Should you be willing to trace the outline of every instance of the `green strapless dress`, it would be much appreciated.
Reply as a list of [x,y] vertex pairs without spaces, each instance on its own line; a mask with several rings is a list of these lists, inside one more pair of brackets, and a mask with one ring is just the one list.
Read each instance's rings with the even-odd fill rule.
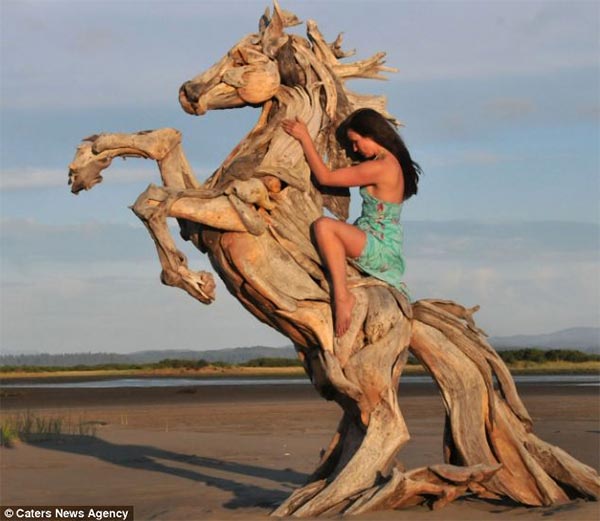
[[353,224],[366,233],[367,239],[364,249],[359,257],[351,260],[358,268],[370,275],[384,281],[400,290],[410,299],[408,290],[402,279],[405,269],[405,262],[403,252],[403,229],[400,220],[402,203],[393,203],[382,201],[370,194],[365,187],[361,187],[359,192],[363,200],[361,215]]

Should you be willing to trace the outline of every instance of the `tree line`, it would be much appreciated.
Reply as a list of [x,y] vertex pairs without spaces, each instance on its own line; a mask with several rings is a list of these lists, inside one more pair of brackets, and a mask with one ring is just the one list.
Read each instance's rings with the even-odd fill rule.
[[[275,357],[262,357],[253,359],[243,363],[211,362],[203,359],[191,360],[167,358],[155,363],[138,364],[117,362],[96,364],[79,364],[67,367],[54,365],[6,365],[0,366],[0,372],[29,372],[33,373],[65,371],[132,370],[177,369],[185,369],[192,370],[205,368],[210,366],[223,368],[236,367],[294,367],[303,365],[298,359]],[[535,363],[558,362],[562,361],[575,363],[592,362],[600,361],[600,355],[584,353],[580,351],[563,349],[545,350],[534,348],[525,348],[498,352],[505,363],[510,364],[518,362],[531,362]],[[411,355],[408,360],[408,365],[419,365],[419,361]]]
[[257,358],[242,363],[214,362],[210,362],[203,359],[194,360],[172,359],[164,359],[158,362],[144,364],[122,363],[82,364],[67,366],[63,366],[49,365],[45,366],[37,365],[6,365],[0,366],[0,373],[20,372],[37,373],[48,372],[71,371],[136,370],[175,369],[186,369],[191,370],[200,369],[208,367],[219,367],[223,368],[236,367],[293,367],[302,365],[300,361],[296,359],[280,358]]

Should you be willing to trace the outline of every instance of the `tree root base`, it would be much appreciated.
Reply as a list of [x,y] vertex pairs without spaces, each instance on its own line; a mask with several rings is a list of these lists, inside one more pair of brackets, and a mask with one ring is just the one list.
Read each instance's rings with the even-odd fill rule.
[[383,478],[375,485],[334,504],[323,504],[313,505],[313,499],[322,491],[326,492],[328,484],[326,479],[313,482],[297,490],[270,515],[277,517],[289,516],[304,517],[338,514],[359,514],[375,510],[396,509],[426,503],[434,510],[442,507],[458,498],[470,493],[489,499],[499,499],[496,495],[488,493],[482,484],[496,474],[501,466],[476,465],[468,467],[441,464],[415,469],[404,473],[397,467],[393,469],[390,476]]

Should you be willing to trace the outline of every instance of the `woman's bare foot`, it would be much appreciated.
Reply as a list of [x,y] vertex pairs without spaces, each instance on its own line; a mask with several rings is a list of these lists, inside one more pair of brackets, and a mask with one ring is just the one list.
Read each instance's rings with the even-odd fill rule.
[[351,323],[352,310],[355,304],[356,298],[349,290],[345,294],[334,297],[335,325],[335,333],[336,337],[342,337],[347,331]]

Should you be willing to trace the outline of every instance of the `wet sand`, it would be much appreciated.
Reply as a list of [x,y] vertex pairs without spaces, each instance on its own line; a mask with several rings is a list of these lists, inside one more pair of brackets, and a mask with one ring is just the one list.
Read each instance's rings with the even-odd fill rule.
[[[95,438],[66,433],[57,439],[19,444],[13,449],[0,448],[1,505],[134,505],[135,519],[188,520],[268,519],[269,512],[301,484],[316,465],[320,449],[328,444],[340,417],[338,405],[322,400],[310,385],[273,385],[104,389],[3,389],[1,400],[2,417],[29,411],[38,416],[58,416],[75,424],[86,422],[98,429]],[[598,386],[519,385],[519,391],[534,420],[535,433],[548,442],[559,446],[597,470],[600,466],[600,406]],[[372,513],[355,519],[392,520],[488,520],[523,519],[590,520],[600,518],[600,503],[579,501],[556,508],[527,508],[482,501],[462,500],[434,512],[423,506],[401,511]],[[443,405],[433,384],[410,384],[401,386],[401,404],[412,438],[399,455],[407,468],[442,462]]]

